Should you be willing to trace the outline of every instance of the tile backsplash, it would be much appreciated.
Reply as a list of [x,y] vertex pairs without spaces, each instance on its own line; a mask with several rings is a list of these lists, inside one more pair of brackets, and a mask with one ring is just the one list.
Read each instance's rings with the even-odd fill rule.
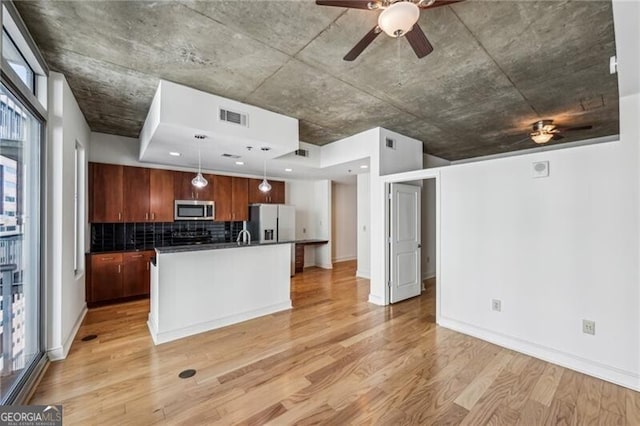
[[184,222],[148,223],[103,223],[91,224],[91,252],[117,251],[124,250],[151,249],[155,247],[169,246],[178,244],[174,239],[174,234],[189,232],[208,233],[211,237],[211,243],[235,241],[238,234],[242,229],[243,222],[184,221]]

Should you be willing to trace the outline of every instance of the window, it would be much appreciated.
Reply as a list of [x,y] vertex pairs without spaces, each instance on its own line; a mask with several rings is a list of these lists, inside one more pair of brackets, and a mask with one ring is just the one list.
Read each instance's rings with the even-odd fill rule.
[[20,79],[27,87],[31,93],[35,93],[35,73],[18,49],[16,45],[7,32],[3,28],[2,41],[2,55]]

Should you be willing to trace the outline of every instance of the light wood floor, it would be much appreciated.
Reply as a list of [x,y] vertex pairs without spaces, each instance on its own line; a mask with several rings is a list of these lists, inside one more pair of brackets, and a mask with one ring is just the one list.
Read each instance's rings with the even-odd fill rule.
[[[425,295],[387,308],[368,304],[368,281],[354,278],[354,262],[338,263],[332,272],[314,268],[294,277],[293,290],[294,309],[155,347],[146,328],[148,302],[144,301],[90,310],[66,360],[51,364],[31,403],[64,405],[65,425],[82,424],[273,424],[427,424],[584,425],[589,424],[640,425],[640,394],[434,325],[434,285],[428,285]],[[198,373],[190,379],[178,379],[179,371],[194,367]],[[99,335],[95,341],[81,342],[80,337],[94,333]]]

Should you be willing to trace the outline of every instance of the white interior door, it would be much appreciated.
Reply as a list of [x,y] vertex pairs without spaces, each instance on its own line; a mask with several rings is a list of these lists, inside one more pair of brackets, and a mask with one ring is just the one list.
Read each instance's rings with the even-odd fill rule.
[[421,187],[405,184],[392,183],[390,190],[391,195],[390,200],[389,246],[390,260],[390,302],[393,303],[419,295],[421,290]]

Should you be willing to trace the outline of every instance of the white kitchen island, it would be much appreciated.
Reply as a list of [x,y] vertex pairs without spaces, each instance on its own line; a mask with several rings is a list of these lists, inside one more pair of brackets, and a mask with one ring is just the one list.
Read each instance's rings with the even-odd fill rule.
[[291,308],[290,291],[290,273],[291,243],[241,245],[230,243],[191,246],[156,248],[156,259],[151,271],[150,309],[148,327],[155,344],[160,344],[264,315]]

